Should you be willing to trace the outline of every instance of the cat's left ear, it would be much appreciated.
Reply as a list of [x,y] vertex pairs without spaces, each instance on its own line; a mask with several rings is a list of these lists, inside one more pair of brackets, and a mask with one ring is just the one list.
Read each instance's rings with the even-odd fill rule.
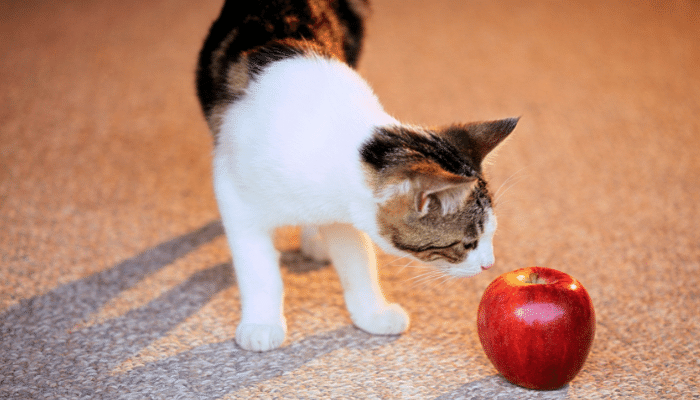
[[443,137],[451,141],[461,151],[467,154],[476,162],[480,164],[488,154],[502,142],[514,129],[519,121],[520,117],[483,122],[477,122],[464,125],[456,125],[445,128],[441,133]]

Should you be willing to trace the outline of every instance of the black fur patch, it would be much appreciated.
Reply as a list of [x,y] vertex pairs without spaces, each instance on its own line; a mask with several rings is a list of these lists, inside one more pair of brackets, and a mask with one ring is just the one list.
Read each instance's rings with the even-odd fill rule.
[[469,159],[452,144],[447,140],[428,131],[424,132],[419,132],[403,126],[392,126],[388,127],[378,127],[372,137],[360,149],[362,160],[380,172],[389,168],[401,165],[415,160],[420,156],[436,162],[446,171],[457,175],[469,177],[480,177],[481,167],[479,163]]
[[249,67],[249,72],[251,76],[259,75],[268,65],[272,63],[304,54],[303,48],[298,47],[294,47],[280,43],[272,43],[272,44],[262,47],[255,51],[251,52],[248,57]]
[[480,163],[486,156],[490,152],[512,132],[518,123],[519,118],[508,118],[500,120],[484,122],[479,122],[463,125],[452,125],[442,130],[441,134],[457,147],[461,151],[469,155],[470,158]]
[[[335,1],[332,3],[341,22],[346,32],[343,45],[347,63],[353,68],[356,68],[361,53],[365,29],[363,18],[361,14],[362,10],[357,10],[346,0],[342,1]],[[365,9],[369,9],[368,0],[355,0],[356,5]]]
[[333,51],[327,51],[355,68],[358,59],[365,27],[362,18],[346,0],[226,0],[220,15],[213,24],[201,50],[197,70],[197,93],[205,115],[217,104],[229,102],[235,100],[226,87],[226,78],[229,66],[239,61],[244,53],[248,55],[252,74],[258,73],[269,63],[302,53],[299,47],[287,46],[279,43],[284,40],[310,43],[321,49],[332,47],[340,49],[341,55]]

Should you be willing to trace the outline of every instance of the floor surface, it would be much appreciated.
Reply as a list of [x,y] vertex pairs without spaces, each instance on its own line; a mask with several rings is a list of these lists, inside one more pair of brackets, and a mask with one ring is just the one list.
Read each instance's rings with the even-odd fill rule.
[[[695,1],[449,1],[375,0],[360,68],[389,112],[405,122],[432,124],[522,116],[516,131],[491,160],[487,172],[497,197],[496,266],[475,278],[449,281],[424,279],[424,271],[387,256],[381,257],[384,291],[411,312],[412,326],[405,335],[375,338],[352,328],[333,269],[300,260],[293,251],[299,243],[293,228],[280,231],[289,335],[282,349],[260,355],[243,351],[233,343],[239,300],[211,186],[211,140],[194,93],[194,67],[199,47],[222,1],[13,1],[0,3],[0,357],[0,398],[184,398],[207,399],[267,398],[496,399],[700,398],[700,156],[700,5]],[[485,356],[476,335],[475,315],[483,289],[501,273],[532,264],[560,269],[578,278],[589,291],[597,313],[597,334],[586,365],[568,386],[553,392],[526,391],[503,380]]]

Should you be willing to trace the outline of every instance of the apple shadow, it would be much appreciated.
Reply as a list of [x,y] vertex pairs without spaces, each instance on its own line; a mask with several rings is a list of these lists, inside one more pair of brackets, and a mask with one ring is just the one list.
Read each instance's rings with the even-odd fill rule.
[[439,396],[435,400],[489,399],[550,400],[566,399],[568,397],[569,383],[559,389],[550,391],[542,391],[527,389],[513,384],[508,381],[500,374],[495,374],[485,378],[470,382],[451,392]]

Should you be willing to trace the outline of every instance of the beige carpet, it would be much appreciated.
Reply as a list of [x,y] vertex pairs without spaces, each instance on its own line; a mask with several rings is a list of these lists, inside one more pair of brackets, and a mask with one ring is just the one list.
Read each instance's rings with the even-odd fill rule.
[[[522,115],[518,128],[494,158],[487,172],[498,195],[499,230],[495,242],[497,266],[473,279],[423,282],[420,269],[404,268],[391,257],[382,257],[384,290],[412,314],[411,331],[399,337],[371,337],[351,327],[333,268],[306,263],[289,250],[283,256],[289,336],[282,349],[264,354],[247,353],[234,346],[233,334],[239,316],[237,292],[211,186],[210,167],[211,140],[194,94],[194,68],[199,47],[222,1],[24,1],[0,2],[0,398],[181,398],[204,399],[269,398],[493,399],[700,398],[700,5],[695,1],[435,1],[375,0],[360,69],[390,112],[408,122],[435,124]],[[476,334],[475,315],[482,290],[500,273],[532,264],[553,267],[572,274],[588,288],[598,315],[597,333],[589,359],[575,381],[555,392],[535,392],[513,386],[500,377],[483,353]],[[295,229],[280,231],[282,251],[296,248]]]

